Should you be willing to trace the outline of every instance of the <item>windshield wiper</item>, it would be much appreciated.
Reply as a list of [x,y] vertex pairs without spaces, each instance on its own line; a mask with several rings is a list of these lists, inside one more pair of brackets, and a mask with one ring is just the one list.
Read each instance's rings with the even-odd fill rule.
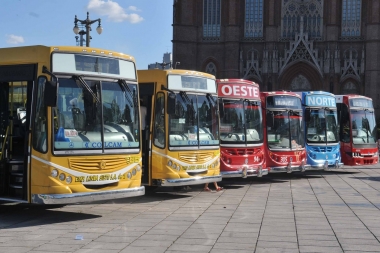
[[190,100],[185,91],[180,91],[180,93],[179,93],[182,99],[185,103],[190,108],[191,112],[190,112],[192,117],[191,117],[194,124],[195,116],[196,113],[193,107],[193,102],[194,101]]
[[[131,107],[134,107],[134,103],[131,101],[131,97],[133,101],[133,94],[125,80],[121,79],[119,79],[118,82],[119,85],[122,90],[123,91],[128,102]],[[129,94],[129,96],[126,95]]]
[[216,102],[213,97],[210,93],[207,93],[206,96],[207,100],[208,98],[209,103],[213,105],[213,107],[216,106]]
[[75,80],[78,80],[82,86],[84,88],[89,92],[96,101],[98,103],[100,103],[100,101],[96,94],[94,93],[90,87],[85,81],[82,76],[74,75],[71,77]]

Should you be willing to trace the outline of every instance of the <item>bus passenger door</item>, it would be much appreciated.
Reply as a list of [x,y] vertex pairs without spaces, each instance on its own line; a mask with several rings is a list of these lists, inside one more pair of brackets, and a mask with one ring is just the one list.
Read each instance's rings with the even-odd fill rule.
[[[152,101],[153,96],[154,92],[154,83],[140,83],[139,86],[140,106],[146,107],[146,114],[145,119],[146,125],[143,130],[143,125],[141,130],[142,156],[142,184],[146,185],[150,185],[151,172],[150,167],[151,169],[151,132],[152,112],[154,108],[154,105]],[[142,118],[145,116],[140,114]]]
[[32,89],[33,81],[16,81],[14,82],[4,82],[0,83],[0,96],[2,102],[0,108],[0,199],[3,198],[18,200],[27,200],[28,189],[27,178],[28,172],[27,168],[28,164],[28,148],[29,140],[28,135],[29,124],[30,106],[29,105],[31,98],[30,94]]

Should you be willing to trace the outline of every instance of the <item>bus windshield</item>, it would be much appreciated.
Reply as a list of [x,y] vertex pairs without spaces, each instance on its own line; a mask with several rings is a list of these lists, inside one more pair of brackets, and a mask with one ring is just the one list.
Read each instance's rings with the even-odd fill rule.
[[139,116],[137,104],[137,85],[121,81],[117,82],[86,80],[72,77],[74,78],[59,78],[58,101],[58,106],[53,110],[54,114],[54,145],[55,151],[93,150],[135,148],[139,147]]
[[310,113],[310,119],[306,122],[307,140],[305,140],[309,143],[333,143],[338,142],[338,138],[337,115],[337,111],[326,108],[324,109],[316,109],[306,108]]
[[217,97],[207,94],[188,94],[183,91],[176,93],[176,106],[174,114],[169,115],[169,145],[173,147],[184,146],[212,146],[219,145],[219,123],[217,107]]
[[302,111],[297,111],[287,110],[281,111],[271,110],[267,110],[267,135],[268,145],[270,149],[299,149],[304,147],[303,131],[302,124]]
[[374,111],[366,109],[362,109],[358,110],[352,109],[351,112],[352,134],[354,144],[364,144],[368,143],[372,144],[376,143],[376,124],[375,120]]
[[223,118],[221,118],[220,137],[222,144],[242,144],[263,143],[262,115],[261,110],[261,103],[257,101],[258,102],[254,102],[247,100],[230,100],[224,99],[219,101],[223,103],[224,113]]

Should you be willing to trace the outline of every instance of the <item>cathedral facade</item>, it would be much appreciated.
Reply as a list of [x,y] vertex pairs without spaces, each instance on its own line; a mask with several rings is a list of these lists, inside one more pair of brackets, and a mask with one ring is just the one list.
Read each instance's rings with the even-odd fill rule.
[[375,108],[380,109],[380,0],[174,0],[173,7],[173,64],[180,62],[180,68],[213,73],[218,79],[233,78],[249,79],[258,83],[262,91],[283,90],[299,91],[312,90],[322,90],[338,94],[360,94],[373,98]]

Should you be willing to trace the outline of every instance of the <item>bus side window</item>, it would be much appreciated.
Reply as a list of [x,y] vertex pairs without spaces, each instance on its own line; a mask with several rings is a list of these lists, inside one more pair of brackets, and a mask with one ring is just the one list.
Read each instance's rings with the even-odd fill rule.
[[160,92],[161,93],[157,93],[155,104],[154,125],[154,135],[153,137],[154,141],[154,145],[158,147],[163,148],[165,147],[165,131],[166,133],[165,126],[165,98],[164,93]]

